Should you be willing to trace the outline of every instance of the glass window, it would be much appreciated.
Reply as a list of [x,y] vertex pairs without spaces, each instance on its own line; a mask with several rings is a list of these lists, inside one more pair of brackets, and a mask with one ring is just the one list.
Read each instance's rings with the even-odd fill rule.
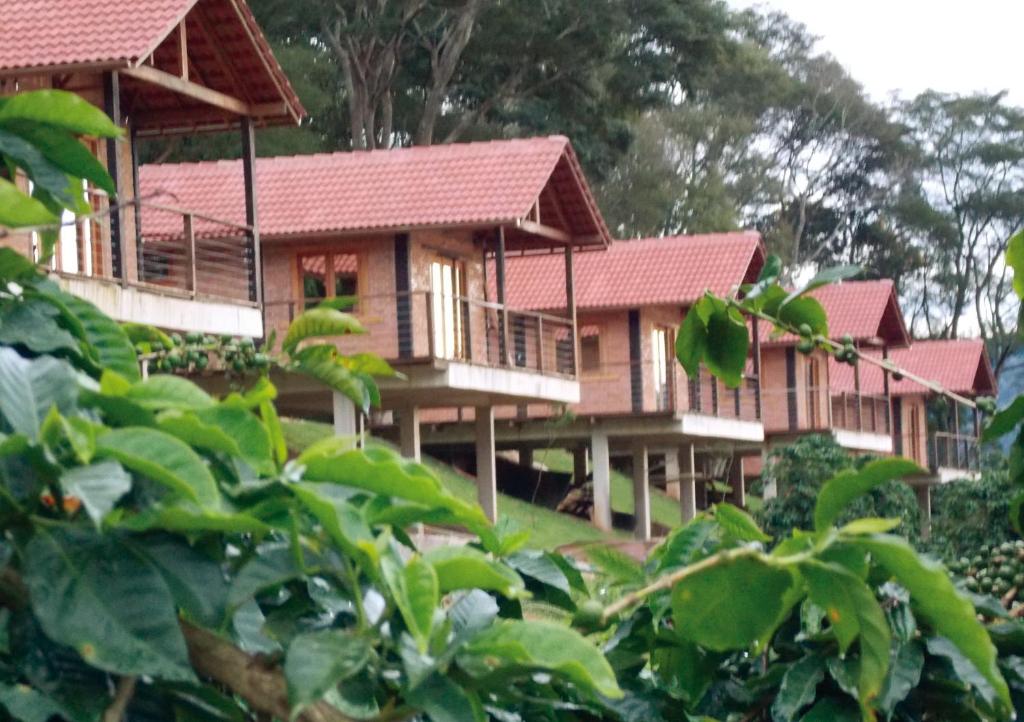
[[320,253],[299,256],[299,264],[301,279],[303,300],[306,308],[314,307],[325,299],[358,295],[358,255],[349,253]]
[[583,337],[580,342],[580,363],[581,371],[586,372],[594,372],[600,370],[601,366],[599,337],[595,334],[591,334]]

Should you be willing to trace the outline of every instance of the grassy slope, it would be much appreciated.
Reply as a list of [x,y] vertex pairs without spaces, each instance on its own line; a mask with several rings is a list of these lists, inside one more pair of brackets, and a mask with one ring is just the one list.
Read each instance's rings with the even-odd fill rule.
[[[611,537],[626,537],[620,533],[606,535],[586,522],[503,495],[499,495],[499,513],[512,517],[521,527],[532,531],[531,545],[538,548],[548,549],[569,543],[605,539]],[[332,430],[329,424],[283,418],[282,423],[289,448],[297,452],[314,442],[331,434]],[[454,495],[470,501],[476,501],[476,487],[473,480],[444,464],[425,457],[424,462]],[[632,508],[631,492],[627,486],[630,506]],[[374,443],[386,444],[386,442],[374,440]],[[571,469],[571,456],[569,463]]]
[[[681,521],[679,503],[659,490],[650,488],[652,520],[668,527],[678,526]],[[632,480],[619,472],[611,471],[611,482],[612,506],[615,511],[632,514],[634,509]],[[573,460],[571,454],[561,449],[550,449],[535,452],[534,460],[543,464],[553,471],[573,473]]]

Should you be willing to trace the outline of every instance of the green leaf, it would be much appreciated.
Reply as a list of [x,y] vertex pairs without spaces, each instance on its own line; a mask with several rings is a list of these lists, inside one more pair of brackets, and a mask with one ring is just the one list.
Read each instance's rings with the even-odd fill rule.
[[751,516],[741,509],[727,503],[721,503],[714,506],[714,517],[727,535],[736,541],[743,542],[755,541],[762,542],[770,542],[772,538],[761,530]]
[[410,703],[426,712],[432,722],[485,722],[488,718],[477,696],[464,689],[447,677],[434,673],[408,693],[408,698]]
[[0,705],[5,709],[12,719],[22,722],[46,722],[55,717],[65,719],[71,718],[69,712],[51,698],[24,684],[0,684]]
[[362,638],[341,630],[328,630],[298,635],[289,644],[284,665],[284,671],[287,682],[288,696],[293,718],[305,707],[322,699],[327,692],[342,681],[351,677],[364,668],[371,658],[372,650],[368,642]]
[[416,641],[420,652],[426,652],[433,626],[434,613],[440,601],[439,581],[433,566],[418,556],[414,556],[402,567],[393,559],[386,557],[382,560],[382,570],[393,599],[401,614],[410,633]]
[[709,319],[707,325],[707,347],[705,355],[705,362],[710,372],[731,388],[737,387],[741,384],[746,365],[750,342],[748,328],[741,315],[737,312],[723,308],[714,310]]
[[644,583],[647,578],[642,565],[633,558],[610,546],[600,543],[587,545],[584,551],[587,558],[601,573],[618,583],[638,585]]
[[91,665],[114,673],[128,675],[148,675],[170,681],[193,681],[194,677],[170,592],[159,572],[148,560],[129,553],[114,538],[70,530],[37,531],[25,547],[23,573],[35,614],[47,635],[56,642],[73,647]]
[[259,404],[260,414],[271,442],[274,458],[279,465],[286,463],[288,456],[288,449],[282,426],[274,404],[269,401],[264,401]]
[[860,274],[863,269],[857,265],[842,265],[824,269],[820,271],[799,290],[790,295],[793,298],[806,294],[826,285],[828,285],[852,278]]
[[323,563],[323,559],[303,557],[303,565],[300,565],[291,545],[283,543],[267,543],[259,547],[256,554],[239,569],[231,584],[228,597],[228,603],[231,608],[237,608],[264,590],[281,585],[288,581],[316,571]]
[[266,428],[259,418],[248,409],[222,405],[197,410],[195,414],[202,423],[217,428],[225,435],[236,440],[241,458],[260,474],[272,475],[277,468],[272,456],[271,440]]
[[71,294],[59,290],[48,294],[49,298],[58,305],[66,319],[77,328],[79,334],[87,343],[101,367],[116,372],[132,383],[141,378],[138,360],[133,345],[120,325],[114,321],[92,304]]
[[694,377],[699,374],[700,364],[706,355],[708,342],[708,330],[703,319],[692,307],[685,317],[676,338],[675,347],[676,356],[689,377]]
[[175,437],[158,430],[139,427],[129,427],[110,431],[97,439],[97,455],[115,459],[129,469],[164,485],[176,493],[184,496],[205,507],[217,508],[220,500],[217,484],[203,460],[191,448]]
[[73,177],[87,180],[111,196],[116,196],[117,192],[115,184],[102,163],[88,148],[72,135],[60,129],[25,121],[6,123],[6,129],[25,139],[41,152],[48,161]]
[[[763,558],[752,555],[725,559],[679,581],[672,590],[672,609],[676,631],[682,637],[715,651],[727,651],[744,649],[763,639],[775,629],[788,611],[785,599],[795,582],[789,571],[770,564]],[[757,589],[758,604],[750,604],[750,590]]]
[[771,710],[773,722],[791,722],[802,709],[814,702],[818,684],[823,681],[825,674],[824,660],[818,655],[807,655],[790,666],[783,677],[778,693],[772,704]]
[[348,398],[366,413],[375,402],[379,404],[379,391],[370,376],[350,370],[344,362],[344,358],[333,345],[319,344],[304,348],[294,354],[295,369],[317,380]]
[[621,698],[623,694],[618,685],[615,675],[607,661],[597,648],[578,633],[564,625],[543,621],[502,620],[484,630],[470,641],[458,656],[459,665],[473,676],[485,676],[502,673],[506,667],[547,671],[564,677],[585,692],[597,693],[610,698]]
[[[509,566],[521,574],[545,585],[553,588],[567,595],[571,594],[572,586],[565,570],[558,564],[555,555],[533,551],[524,551],[509,556],[502,560]],[[585,588],[585,584],[581,585]]]
[[919,642],[915,640],[900,645],[892,656],[888,674],[882,691],[876,703],[876,707],[886,718],[890,717],[896,706],[908,696],[910,692],[919,685],[925,661],[925,657]]
[[123,131],[116,125],[99,109],[77,94],[61,90],[38,90],[18,94],[4,99],[0,107],[0,127],[4,127],[13,122],[39,123],[62,129],[77,135],[85,135],[101,138],[116,138],[123,135]]
[[467,546],[442,546],[428,552],[423,556],[424,560],[433,566],[438,578],[440,593],[445,594],[455,590],[479,589],[496,592],[508,598],[518,597],[524,592],[525,586],[521,577],[506,565],[490,559],[480,551]]
[[669,535],[651,554],[650,560],[656,563],[656,571],[661,572],[667,569],[690,565],[707,552],[717,536],[720,524],[703,517],[697,517],[686,524],[672,531]]
[[841,534],[848,535],[877,534],[887,533],[900,526],[902,520],[895,518],[872,518],[857,519],[846,524],[839,530]]
[[801,565],[801,572],[807,582],[811,600],[824,610],[839,644],[840,654],[844,655],[854,640],[859,639],[860,654],[858,676],[859,699],[865,710],[870,709],[881,691],[888,667],[891,637],[885,616],[872,591],[861,579],[842,566],[813,561]]
[[68,412],[74,405],[78,390],[76,373],[68,364],[53,357],[42,357],[32,360],[21,357],[14,349],[3,347],[0,351],[0,412],[13,430],[34,440],[38,438],[43,420],[54,406],[61,413]]
[[304,312],[293,321],[282,344],[282,349],[289,354],[293,354],[299,343],[306,339],[366,333],[364,327],[354,316],[334,309],[321,306]]
[[85,202],[80,181],[72,179],[57,166],[50,161],[37,147],[20,136],[0,128],[0,157],[4,157],[23,169],[32,182],[35,188],[46,192],[62,207],[80,214],[89,212],[89,205]]
[[827,697],[818,701],[807,714],[801,718],[799,722],[861,722],[862,718],[852,703],[840,698]]
[[[986,424],[982,434],[982,442],[988,442],[995,441],[1014,430],[1024,418],[1024,396],[1018,396],[1011,404],[995,413]],[[1019,274],[1015,275],[1014,283],[1024,284],[1024,269]],[[1018,235],[1024,236],[1024,232]]]
[[782,262],[780,257],[775,254],[770,254],[765,261],[761,271],[757,280],[758,283],[772,284],[776,282],[780,276],[782,271]]
[[910,592],[912,604],[919,617],[923,618],[940,634],[948,638],[977,669],[992,687],[1007,709],[1012,709],[1007,686],[998,669],[996,650],[984,627],[978,620],[970,600],[959,593],[941,565],[918,556],[906,541],[894,536],[878,535],[873,537],[857,537],[854,542],[869,551],[876,561],[900,582]]
[[241,457],[242,453],[236,440],[219,427],[203,421],[194,413],[172,410],[160,414],[157,423],[159,429],[176,437],[193,448],[210,452],[226,454],[230,456]]
[[1013,282],[1013,287],[1018,298],[1024,299],[1024,230],[1020,230],[1009,239],[1005,256],[1006,264],[1012,268],[1014,273]]
[[287,487],[296,497],[316,518],[324,530],[339,548],[362,562],[368,557],[372,567],[376,565],[379,556],[374,541],[374,535],[358,509],[337,493],[338,489],[329,484],[319,483],[296,483]]
[[989,704],[997,704],[997,694],[991,683],[963,653],[959,648],[948,639],[940,636],[927,638],[925,644],[928,651],[932,655],[944,657],[949,660],[957,676],[964,682],[977,689]]
[[136,514],[125,516],[116,521],[116,525],[120,528],[135,531],[161,530],[193,535],[198,533],[217,532],[242,534],[265,535],[271,531],[271,527],[249,514],[236,512],[228,512],[197,507],[193,503],[178,499],[172,504],[160,504],[148,507]]
[[160,374],[133,384],[124,396],[143,407],[155,411],[170,409],[187,410],[205,409],[215,405],[214,400],[204,391],[195,384],[187,379],[178,376]]
[[16,228],[54,224],[59,222],[58,217],[53,213],[41,202],[25,194],[15,185],[4,178],[0,178],[0,226],[5,226],[9,228]]
[[141,537],[132,537],[129,543],[133,551],[149,560],[164,580],[176,605],[186,613],[188,617],[206,627],[217,628],[224,622],[226,615],[228,587],[220,564],[177,538],[169,535],[158,534]]
[[61,475],[60,482],[65,494],[79,498],[98,529],[103,520],[122,496],[130,491],[132,484],[132,478],[117,461],[104,461],[92,465],[74,468],[66,471]]
[[80,355],[78,340],[65,329],[60,327],[56,320],[58,312],[54,306],[36,298],[27,298],[5,310],[0,328],[0,343],[8,345],[21,345],[35,353],[52,353],[58,351],[68,351],[76,356]]
[[784,323],[794,327],[798,327],[806,323],[811,329],[813,334],[828,337],[828,326],[827,315],[819,301],[809,296],[801,296],[782,302],[777,311],[777,317]]
[[911,475],[926,473],[915,463],[903,458],[886,458],[873,461],[858,470],[848,470],[841,472],[824,484],[817,500],[814,517],[815,529],[821,531],[832,525],[851,502],[875,488],[889,481]]

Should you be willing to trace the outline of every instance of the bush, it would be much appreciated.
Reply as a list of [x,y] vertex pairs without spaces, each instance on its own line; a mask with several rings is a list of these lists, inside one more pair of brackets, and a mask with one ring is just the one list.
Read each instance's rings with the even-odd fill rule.
[[[865,455],[853,457],[830,436],[813,434],[802,438],[790,445],[773,450],[764,471],[764,482],[775,481],[778,496],[766,502],[756,517],[766,532],[777,539],[785,538],[794,529],[804,529],[813,527],[813,514],[817,498],[823,483],[844,470],[862,468],[872,457]],[[921,529],[920,515],[915,494],[911,488],[901,481],[893,481],[877,487],[851,504],[841,521],[865,517],[897,518],[903,520],[897,531],[915,544],[919,542]]]
[[1017,538],[1010,521],[1009,509],[1013,486],[1005,469],[985,471],[980,481],[962,480],[937,487],[933,492],[932,503],[932,532],[931,547],[935,553],[948,559],[962,556],[973,557],[981,547],[999,545]]

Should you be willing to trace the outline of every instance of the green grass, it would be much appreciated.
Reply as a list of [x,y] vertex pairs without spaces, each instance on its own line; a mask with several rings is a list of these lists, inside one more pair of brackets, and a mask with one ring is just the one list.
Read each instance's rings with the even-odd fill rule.
[[[650,498],[652,520],[667,527],[672,528],[680,525],[681,521],[679,502],[657,489],[651,487]],[[631,478],[613,470],[611,474],[611,485],[612,507],[615,511],[632,514],[634,510],[633,487]],[[571,454],[561,449],[538,450],[534,454],[535,461],[544,465],[552,471],[573,473],[573,459]]]
[[[626,538],[625,534],[618,532],[606,534],[584,521],[504,495],[499,493],[498,506],[499,514],[506,515],[511,518],[522,528],[531,530],[531,546],[544,549],[551,549],[565,544],[614,538]],[[315,442],[332,434],[332,428],[329,424],[293,419],[282,419],[283,430],[289,448],[293,451],[300,451]],[[467,501],[476,502],[476,486],[474,480],[445,464],[424,456],[424,464],[432,470],[451,493]],[[372,443],[389,446],[386,442],[373,438]],[[630,508],[632,509],[631,487],[627,486]]]

